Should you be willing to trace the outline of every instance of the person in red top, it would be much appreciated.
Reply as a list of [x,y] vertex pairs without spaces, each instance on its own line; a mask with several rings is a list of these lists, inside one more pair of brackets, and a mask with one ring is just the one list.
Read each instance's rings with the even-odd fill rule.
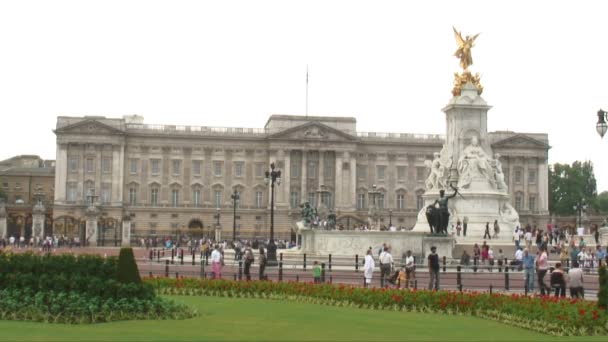
[[544,282],[544,278],[547,273],[549,268],[548,263],[548,257],[546,249],[546,246],[542,245],[541,244],[540,253],[536,261],[538,281],[538,283],[540,290],[540,294],[543,295],[550,294],[550,289]]

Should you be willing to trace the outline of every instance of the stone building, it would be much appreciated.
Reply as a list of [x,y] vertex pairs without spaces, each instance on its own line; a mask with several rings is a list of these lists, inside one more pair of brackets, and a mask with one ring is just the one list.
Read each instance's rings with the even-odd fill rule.
[[55,160],[44,160],[35,155],[21,155],[0,161],[0,180],[2,187],[3,198],[0,210],[0,220],[5,221],[0,233],[4,237],[18,237],[23,236],[28,240],[32,234],[34,208],[38,204],[42,204],[35,209],[44,209],[39,213],[50,229],[52,222],[52,213],[54,190]]
[[[424,163],[442,148],[444,136],[403,133],[375,133],[357,131],[356,118],[282,115],[271,115],[264,128],[218,128],[214,127],[144,124],[142,116],[129,116],[122,118],[86,117],[58,117],[56,131],[57,141],[54,216],[84,222],[88,201],[93,201],[99,209],[100,235],[119,236],[120,222],[125,218],[131,218],[132,237],[186,234],[211,236],[218,220],[223,238],[231,239],[233,227],[233,204],[231,195],[235,189],[241,194],[236,211],[237,236],[243,238],[268,238],[270,217],[270,193],[263,176],[273,162],[282,172],[282,183],[275,188],[275,235],[289,240],[300,217],[300,204],[307,201],[316,206],[321,202],[335,211],[339,222],[347,229],[368,221],[370,204],[375,203],[377,218],[380,224],[412,227],[421,206],[425,180],[429,172]],[[488,134],[493,151],[500,153],[505,176],[513,203],[520,214],[521,222],[543,223],[548,215],[548,135],[501,131]]]

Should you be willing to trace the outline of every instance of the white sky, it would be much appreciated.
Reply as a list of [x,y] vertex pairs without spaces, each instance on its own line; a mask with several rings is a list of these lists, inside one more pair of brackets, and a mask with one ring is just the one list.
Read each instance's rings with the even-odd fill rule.
[[444,114],[439,110],[449,101],[454,72],[459,70],[451,25],[467,34],[482,32],[473,51],[473,71],[481,72],[485,99],[494,107],[488,115],[488,130],[510,130],[522,132],[545,132],[550,135],[550,163],[589,159],[594,162],[599,191],[608,190],[608,137],[601,140],[595,130],[597,109],[608,108],[608,1],[401,1],[397,2],[315,1],[215,1],[1,1],[0,11],[0,160],[19,154],[37,154],[48,159],[55,159],[55,137],[52,132],[58,115],[100,115],[119,117],[125,114],[143,114],[146,123],[218,126],[263,127],[270,114],[305,114],[305,76],[307,63],[310,71],[309,115],[356,116],[358,131],[444,133]]

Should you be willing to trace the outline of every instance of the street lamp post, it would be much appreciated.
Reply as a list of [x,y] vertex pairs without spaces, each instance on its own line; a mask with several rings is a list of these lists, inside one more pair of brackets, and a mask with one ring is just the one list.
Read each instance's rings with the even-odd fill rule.
[[597,114],[598,116],[598,121],[596,125],[596,129],[599,135],[603,138],[603,137],[608,130],[608,124],[605,122],[608,121],[608,112],[604,111],[605,110],[600,109]]
[[274,191],[275,183],[280,186],[281,175],[281,171],[275,168],[275,164],[271,162],[270,167],[270,171],[265,171],[265,181],[268,186],[269,184],[271,188],[270,229],[270,239],[269,243],[267,247],[267,266],[277,266],[276,251],[277,247],[274,241]]
[[233,201],[233,242],[236,241],[236,212],[237,204],[240,199],[240,195],[236,188],[235,188],[233,193],[231,196],[231,197]]
[[582,226],[582,213],[586,211],[587,209],[587,205],[584,199],[580,199],[573,207],[573,208],[577,213],[577,228]]

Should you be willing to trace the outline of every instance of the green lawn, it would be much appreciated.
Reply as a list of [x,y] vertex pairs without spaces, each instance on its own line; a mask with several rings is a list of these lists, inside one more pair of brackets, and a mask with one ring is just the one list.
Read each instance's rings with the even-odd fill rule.
[[198,307],[200,315],[193,319],[178,321],[129,321],[89,325],[67,325],[0,321],[0,340],[55,341],[76,341],[89,340],[100,341],[213,340],[272,340],[389,341],[393,340],[440,341],[446,340],[459,341],[587,341],[591,340],[605,341],[607,337],[557,338],[477,318],[340,308],[309,304],[252,299],[240,299],[209,297],[172,297],[176,300]]

